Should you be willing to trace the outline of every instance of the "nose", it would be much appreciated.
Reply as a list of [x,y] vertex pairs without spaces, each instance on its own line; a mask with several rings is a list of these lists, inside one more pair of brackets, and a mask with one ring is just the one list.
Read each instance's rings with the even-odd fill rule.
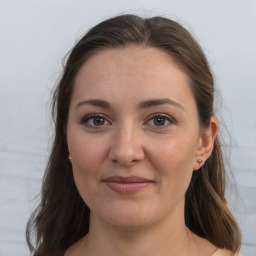
[[131,166],[140,161],[144,159],[144,152],[142,143],[142,137],[140,133],[136,128],[131,125],[124,125],[123,127],[119,127],[116,131],[113,136],[113,142],[109,153],[109,157],[112,162],[117,163],[122,166]]

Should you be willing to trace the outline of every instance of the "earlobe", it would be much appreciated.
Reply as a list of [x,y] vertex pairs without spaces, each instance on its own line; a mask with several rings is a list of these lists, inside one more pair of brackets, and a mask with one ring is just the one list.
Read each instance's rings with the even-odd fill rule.
[[197,159],[194,164],[193,171],[196,171],[200,169],[204,164],[204,160],[200,159]]
[[194,171],[195,171],[201,168],[206,161],[210,156],[213,150],[215,138],[217,137],[218,131],[218,127],[219,127],[217,118],[214,116],[212,116],[210,120],[210,123],[208,128],[202,130],[202,132],[200,136],[200,143],[199,143],[195,158],[194,167]]
[[197,159],[197,164],[198,162],[201,167],[202,167],[204,162],[202,159]]

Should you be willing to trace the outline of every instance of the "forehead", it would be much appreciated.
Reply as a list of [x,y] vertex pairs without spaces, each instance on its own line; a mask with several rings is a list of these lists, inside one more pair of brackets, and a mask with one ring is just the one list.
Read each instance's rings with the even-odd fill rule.
[[93,74],[97,71],[97,76],[108,75],[106,76],[111,76],[113,70],[117,71],[121,71],[120,75],[130,73],[142,75],[153,72],[152,75],[157,73],[159,77],[164,75],[167,68],[169,73],[173,71],[177,73],[182,73],[186,76],[185,72],[173,57],[162,50],[153,47],[135,46],[126,46],[128,47],[114,48],[109,48],[103,49],[97,52],[90,57],[82,66],[77,76],[78,80],[82,73],[89,73]]
[[89,58],[83,65],[77,75],[75,82],[74,94],[73,97],[78,98],[86,97],[97,98],[106,98],[106,100],[116,100],[120,99],[122,101],[124,96],[129,97],[133,100],[142,98],[146,99],[154,97],[167,97],[176,98],[176,100],[181,101],[188,96],[193,98],[189,83],[189,78],[186,74],[173,59],[170,55],[156,48],[133,46],[116,49],[104,49]]

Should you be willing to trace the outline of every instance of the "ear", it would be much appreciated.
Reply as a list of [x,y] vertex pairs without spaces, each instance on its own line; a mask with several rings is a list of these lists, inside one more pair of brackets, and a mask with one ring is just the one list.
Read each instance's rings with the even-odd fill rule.
[[210,156],[213,150],[214,142],[218,132],[218,128],[219,126],[217,118],[215,116],[211,116],[210,123],[208,128],[202,129],[198,143],[198,147],[196,152],[195,159],[193,167],[194,172],[195,171],[201,168],[206,161]]

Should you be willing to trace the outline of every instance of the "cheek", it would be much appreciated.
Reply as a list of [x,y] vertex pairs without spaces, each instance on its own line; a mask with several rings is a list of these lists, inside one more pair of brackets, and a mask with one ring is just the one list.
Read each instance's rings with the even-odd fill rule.
[[171,140],[171,139],[167,142],[163,143],[159,143],[159,147],[155,147],[151,149],[152,154],[156,156],[151,158],[156,161],[157,161],[157,163],[168,168],[179,168],[186,167],[190,169],[191,172],[193,168],[193,166],[195,153],[195,149],[194,144],[189,141],[181,140]]
[[73,174],[76,186],[79,193],[81,197],[87,206],[92,209],[94,205],[93,199],[97,197],[99,192],[98,189],[98,182],[101,177],[100,173],[103,152],[100,151],[101,147],[96,143],[91,143],[87,140],[83,140],[80,136],[80,139],[76,140],[75,138],[70,141],[72,141],[69,146],[70,153],[72,157],[72,166]]
[[[174,140],[170,139],[169,142],[161,143],[159,141],[159,147],[151,148],[151,163],[158,172],[159,177],[164,185],[164,189],[176,191],[180,189],[182,190],[186,190],[190,182],[193,171],[194,158],[195,154],[195,147],[193,143],[189,140],[177,140],[179,139]],[[159,150],[155,149],[158,148]]]
[[72,158],[72,166],[74,178],[77,188],[81,196],[88,206],[91,205],[90,198],[92,198],[93,194],[97,192],[97,183],[101,178],[101,168],[106,155],[106,147],[104,148],[105,144],[101,140],[93,138],[90,136],[85,136],[84,131],[80,131],[76,130],[73,133],[71,129],[68,134],[68,142],[69,152]]
[[99,138],[90,136],[85,136],[84,132],[78,133],[80,132],[73,132],[75,133],[70,132],[68,138],[68,145],[70,154],[72,157],[72,161],[73,167],[81,172],[88,173],[94,173],[102,163],[105,159],[107,150],[105,144]]

